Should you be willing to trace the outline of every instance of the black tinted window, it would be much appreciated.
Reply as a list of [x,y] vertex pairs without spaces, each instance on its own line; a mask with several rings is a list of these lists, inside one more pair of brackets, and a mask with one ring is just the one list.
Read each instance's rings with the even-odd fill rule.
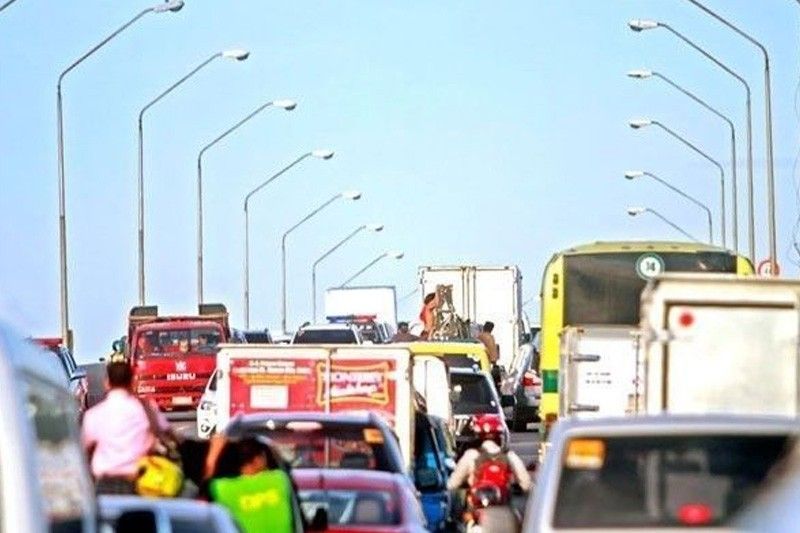
[[452,373],[451,377],[452,391],[454,392],[453,413],[458,415],[471,414],[484,414],[497,412],[497,406],[490,381],[482,374],[470,374]]
[[745,436],[705,435],[707,436],[623,437],[572,440],[567,448],[563,461],[563,469],[558,488],[554,526],[566,528],[610,528],[629,527],[646,528],[688,525],[689,521],[700,520],[696,525],[723,525],[751,499],[771,468],[787,450],[788,438],[784,436]]
[[636,271],[642,257],[649,256],[663,263],[663,272],[727,272],[732,273],[736,271],[736,257],[727,253],[708,252],[700,253],[674,253],[627,252],[610,254],[586,254],[565,257],[565,298],[564,325],[593,324],[638,324],[640,296],[647,280]]
[[305,329],[297,332],[293,344],[357,344],[357,340],[353,332],[348,329]]

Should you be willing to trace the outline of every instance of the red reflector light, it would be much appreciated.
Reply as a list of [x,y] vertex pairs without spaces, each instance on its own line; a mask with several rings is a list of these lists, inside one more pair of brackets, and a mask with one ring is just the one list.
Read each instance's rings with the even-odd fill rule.
[[682,524],[691,526],[706,525],[712,522],[713,512],[709,505],[699,504],[685,504],[678,509],[677,518]]
[[689,312],[684,312],[680,314],[678,321],[680,325],[684,327],[689,327],[693,325],[694,321],[694,316]]

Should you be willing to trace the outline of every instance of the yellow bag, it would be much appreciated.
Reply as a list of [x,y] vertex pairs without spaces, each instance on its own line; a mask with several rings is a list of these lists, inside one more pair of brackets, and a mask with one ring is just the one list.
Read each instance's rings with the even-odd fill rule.
[[150,455],[142,458],[138,463],[139,475],[136,481],[136,490],[139,495],[153,497],[175,497],[179,495],[182,489],[184,480],[182,470],[180,466],[166,457]]

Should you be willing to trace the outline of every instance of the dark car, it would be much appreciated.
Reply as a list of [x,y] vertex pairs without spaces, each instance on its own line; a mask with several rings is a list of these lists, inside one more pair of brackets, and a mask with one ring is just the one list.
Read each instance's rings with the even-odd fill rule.
[[303,469],[293,471],[293,478],[297,486],[301,507],[308,522],[312,522],[321,510],[327,517],[327,531],[340,533],[351,532],[374,532],[421,533],[426,531],[425,520],[413,489],[403,475],[383,472],[352,470]]
[[244,415],[233,420],[226,429],[226,434],[231,436],[256,435],[266,436],[277,448],[286,462],[294,469],[313,468],[336,468],[374,470],[406,474],[406,470],[398,441],[391,429],[382,418],[372,413],[355,413],[349,414],[301,412],[287,412]]
[[475,415],[488,414],[496,414],[503,418],[503,413],[499,397],[491,377],[489,373],[459,368],[450,369],[451,387],[451,398],[453,417],[456,425],[455,434],[457,453],[459,457],[474,438],[470,423]]
[[269,330],[265,328],[266,329],[260,330],[246,330],[242,332],[247,344],[273,344],[273,339]]
[[89,389],[87,375],[86,371],[78,367],[71,352],[62,342],[61,338],[37,338],[33,341],[39,345],[58,357],[60,363],[63,369],[70,388],[78,404],[80,412],[86,411],[87,406],[87,395]]

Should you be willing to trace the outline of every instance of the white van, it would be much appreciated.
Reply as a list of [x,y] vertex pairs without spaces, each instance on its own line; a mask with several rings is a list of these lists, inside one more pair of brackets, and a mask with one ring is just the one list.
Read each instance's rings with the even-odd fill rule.
[[79,437],[77,405],[58,359],[15,334],[0,322],[0,400],[4,415],[0,419],[0,530],[32,532],[96,532],[97,515],[94,490]]

